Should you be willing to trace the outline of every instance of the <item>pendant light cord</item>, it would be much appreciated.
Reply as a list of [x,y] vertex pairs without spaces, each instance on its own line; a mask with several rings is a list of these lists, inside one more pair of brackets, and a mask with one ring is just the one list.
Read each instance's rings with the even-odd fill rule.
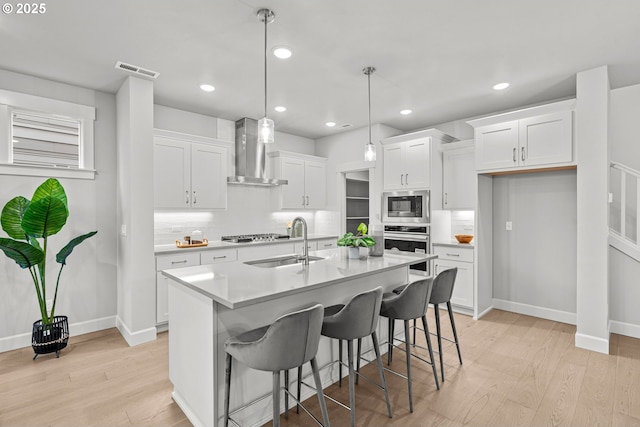
[[369,134],[369,144],[372,144],[371,131],[371,99],[370,80],[370,76],[371,72],[370,70],[367,74],[368,80],[368,114]]
[[268,16],[268,12],[264,17],[264,74],[264,89],[265,93],[264,106],[264,117],[267,118],[267,56],[267,34]]

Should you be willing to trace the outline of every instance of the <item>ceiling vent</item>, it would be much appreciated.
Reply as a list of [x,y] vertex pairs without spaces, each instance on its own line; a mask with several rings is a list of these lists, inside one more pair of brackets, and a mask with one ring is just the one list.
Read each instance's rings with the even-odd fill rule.
[[115,64],[115,68],[117,69],[126,71],[136,75],[148,78],[157,79],[160,73],[153,71],[134,65],[122,62],[123,61],[119,61]]

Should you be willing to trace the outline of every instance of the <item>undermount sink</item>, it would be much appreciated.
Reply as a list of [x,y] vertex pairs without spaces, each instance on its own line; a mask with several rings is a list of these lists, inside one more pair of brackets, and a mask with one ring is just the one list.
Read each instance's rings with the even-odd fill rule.
[[[272,268],[289,265],[300,264],[304,261],[302,258],[296,255],[289,255],[285,256],[264,259],[249,261],[244,262],[245,264],[263,268]],[[324,259],[325,258],[313,256],[309,256],[309,262],[312,262]]]

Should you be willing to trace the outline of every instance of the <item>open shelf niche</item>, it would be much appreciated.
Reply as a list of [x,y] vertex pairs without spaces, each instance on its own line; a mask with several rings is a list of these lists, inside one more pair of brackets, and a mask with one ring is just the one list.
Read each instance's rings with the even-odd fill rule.
[[368,173],[364,172],[351,172],[346,175],[346,231],[356,233],[358,225],[361,223],[369,224],[369,188]]

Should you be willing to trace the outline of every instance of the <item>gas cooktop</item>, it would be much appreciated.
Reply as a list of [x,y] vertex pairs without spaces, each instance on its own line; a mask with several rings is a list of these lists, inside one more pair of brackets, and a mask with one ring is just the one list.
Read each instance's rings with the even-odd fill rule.
[[291,238],[285,234],[267,233],[262,234],[253,234],[239,235],[221,236],[221,240],[233,243],[245,243],[252,242],[273,241],[283,239],[287,239]]

